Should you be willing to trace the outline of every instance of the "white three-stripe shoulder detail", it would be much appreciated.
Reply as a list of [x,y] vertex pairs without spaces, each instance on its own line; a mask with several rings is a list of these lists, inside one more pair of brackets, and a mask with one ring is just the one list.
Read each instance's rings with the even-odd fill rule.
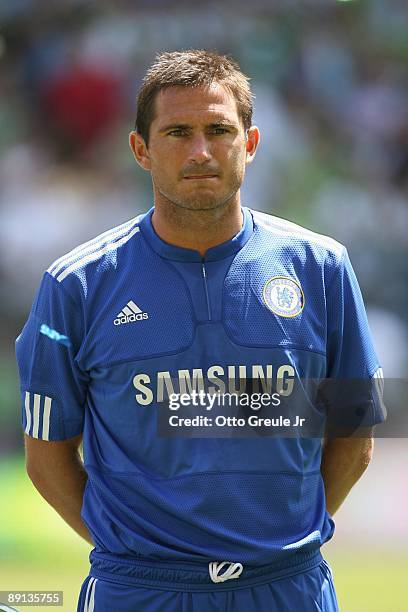
[[320,234],[291,222],[284,219],[272,216],[265,213],[254,211],[254,216],[256,223],[276,235],[287,236],[307,240],[334,252],[336,256],[340,258],[344,251],[344,246],[331,237]]
[[95,238],[77,247],[68,253],[56,260],[47,270],[51,275],[56,276],[64,267],[69,265],[86,255],[98,249],[105,244],[119,239],[135,225],[140,220],[140,214],[139,216],[121,225],[106,231]]
[[70,274],[76,270],[89,263],[96,260],[106,253],[118,248],[124,244],[137,233],[141,230],[137,225],[132,231],[116,241],[105,244],[98,250],[83,256],[69,266],[56,277],[56,281],[60,282],[66,278]]

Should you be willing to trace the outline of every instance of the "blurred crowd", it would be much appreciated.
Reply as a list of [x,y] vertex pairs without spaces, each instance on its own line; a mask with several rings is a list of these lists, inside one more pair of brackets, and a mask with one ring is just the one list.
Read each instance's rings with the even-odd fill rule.
[[405,377],[408,363],[408,293],[406,280],[408,247],[408,150],[407,39],[408,5],[404,0],[344,2],[332,0],[225,2],[194,3],[161,0],[108,2],[83,0],[16,0],[0,4],[0,159],[0,425],[6,445],[18,442],[18,403],[12,342],[22,327],[44,269],[61,254],[110,227],[119,224],[152,206],[150,178],[135,165],[127,144],[128,133],[134,125],[136,92],[146,69],[158,51],[201,47],[231,54],[250,77],[256,98],[254,122],[261,128],[261,145],[254,164],[248,169],[242,203],[269,212],[330,235],[347,246],[362,287],[377,348],[387,377]]

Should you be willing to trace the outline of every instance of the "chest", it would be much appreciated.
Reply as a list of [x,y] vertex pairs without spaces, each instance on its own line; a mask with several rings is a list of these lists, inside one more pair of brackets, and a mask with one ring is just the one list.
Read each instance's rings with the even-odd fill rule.
[[[202,355],[212,351],[216,359],[226,338],[236,347],[267,349],[280,348],[305,350],[324,354],[326,342],[326,315],[324,287],[318,276],[304,276],[302,266],[288,260],[284,262],[271,256],[246,260],[231,257],[220,262],[171,262],[159,259],[140,265],[125,276],[117,275],[99,286],[89,299],[87,310],[87,332],[81,351],[82,367],[89,371],[96,367],[176,355],[184,352],[197,343],[197,330],[204,325],[208,331],[214,326],[213,333],[200,334]],[[221,328],[226,335],[216,332]]]

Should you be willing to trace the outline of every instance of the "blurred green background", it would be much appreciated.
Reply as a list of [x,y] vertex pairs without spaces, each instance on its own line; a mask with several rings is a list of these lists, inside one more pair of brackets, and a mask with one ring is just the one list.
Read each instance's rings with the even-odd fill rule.
[[[408,291],[406,282],[408,255],[408,152],[407,39],[408,5],[404,0],[296,0],[208,1],[205,6],[185,1],[155,0],[58,0],[17,0],[0,4],[0,589],[64,590],[66,611],[74,611],[80,586],[88,571],[88,548],[44,502],[25,476],[17,377],[12,346],[25,321],[41,276],[52,261],[79,244],[151,207],[150,177],[137,169],[126,144],[135,118],[134,98],[142,76],[157,51],[195,47],[213,48],[233,55],[250,78],[256,96],[254,121],[261,129],[261,146],[244,182],[243,203],[330,235],[346,245],[361,285],[376,346],[386,378],[405,378],[408,367]],[[333,569],[342,612],[408,611],[408,493],[406,483],[407,439],[378,439],[373,463],[336,517],[337,528],[334,539],[323,550]]]

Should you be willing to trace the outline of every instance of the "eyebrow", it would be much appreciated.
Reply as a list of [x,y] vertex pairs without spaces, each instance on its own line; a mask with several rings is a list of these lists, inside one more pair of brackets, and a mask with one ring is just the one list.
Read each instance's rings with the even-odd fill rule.
[[187,129],[191,127],[187,124],[170,124],[164,127],[159,130],[159,133],[162,133],[170,130],[179,129]]
[[[171,130],[180,129],[185,129],[183,130],[191,129],[192,126],[188,124],[178,124],[170,124],[160,129],[158,133],[163,133]],[[205,128],[216,128],[220,127],[237,128],[237,126],[227,121],[218,121],[206,125]]]

